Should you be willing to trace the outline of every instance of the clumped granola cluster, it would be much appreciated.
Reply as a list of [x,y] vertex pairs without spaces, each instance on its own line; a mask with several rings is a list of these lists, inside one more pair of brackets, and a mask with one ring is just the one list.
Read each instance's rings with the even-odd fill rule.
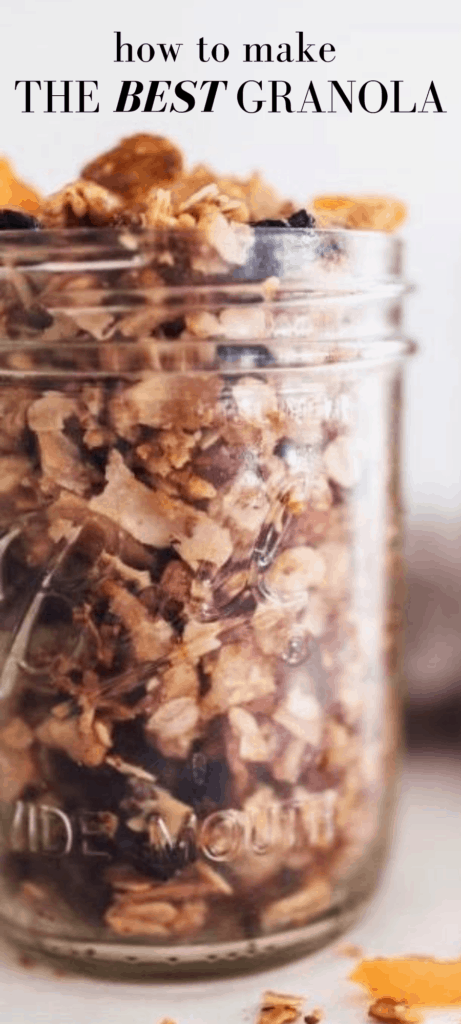
[[[369,666],[354,602],[354,517],[367,469],[356,453],[353,416],[341,412],[356,399],[356,381],[337,372],[316,375],[279,369],[288,316],[273,303],[282,286],[269,272],[255,282],[234,281],[233,269],[244,266],[260,221],[312,227],[255,175],[244,183],[217,177],[202,166],[186,174],[178,150],[163,139],[138,134],[86,167],[78,181],[40,204],[38,219],[45,231],[32,233],[23,262],[5,256],[0,285],[0,313],[4,340],[0,353],[0,563],[4,653],[0,685],[4,715],[0,736],[0,792],[8,841],[5,868],[20,909],[35,920],[70,919],[75,928],[166,942],[242,939],[300,926],[334,905],[337,892],[376,839],[385,743],[362,724]],[[95,269],[88,255],[92,228],[107,227]],[[71,270],[59,228],[75,228],[65,242],[74,255]],[[266,1006],[264,1021],[292,1018]],[[394,620],[388,631],[388,658],[393,657]],[[138,229],[157,228],[155,242]]]

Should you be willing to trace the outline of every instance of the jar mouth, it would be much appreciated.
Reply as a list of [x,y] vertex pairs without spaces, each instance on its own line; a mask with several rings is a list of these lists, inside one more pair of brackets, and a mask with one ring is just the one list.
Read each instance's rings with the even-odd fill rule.
[[[156,267],[161,278],[163,268],[169,287],[174,287],[226,280],[230,282],[259,282],[275,277],[285,288],[320,292],[366,291],[381,286],[396,286],[399,293],[406,288],[402,280],[403,240],[398,236],[380,231],[325,228],[262,227],[234,224],[231,232],[236,236],[230,245],[224,241],[214,247],[198,230],[169,228],[141,229],[123,225],[99,228],[89,227],[31,231],[19,230],[0,232],[0,277],[8,267],[49,270],[56,273],[87,269],[95,271]],[[168,274],[168,261],[173,268]]]
[[232,374],[244,371],[373,361],[400,358],[409,349],[401,339],[401,298],[408,287],[402,275],[402,242],[398,237],[382,232],[323,229],[257,228],[238,224],[226,226],[213,247],[197,229],[133,229],[122,225],[100,228],[91,227],[0,233],[0,302],[4,308],[4,332],[0,338],[0,352],[5,360],[11,348],[42,351],[44,363],[56,364],[56,349],[77,353],[111,349],[113,366],[131,365],[135,355],[127,356],[127,349],[150,350],[149,358],[165,372],[214,370]]

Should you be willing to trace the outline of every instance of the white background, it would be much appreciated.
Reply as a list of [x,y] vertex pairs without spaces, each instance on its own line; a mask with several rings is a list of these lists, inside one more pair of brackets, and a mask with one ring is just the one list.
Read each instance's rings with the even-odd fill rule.
[[[208,162],[222,172],[245,174],[260,167],[281,192],[302,202],[321,191],[363,191],[391,193],[406,201],[411,213],[404,233],[408,242],[407,276],[417,289],[408,300],[407,331],[421,346],[409,369],[404,454],[405,493],[410,525],[409,556],[416,574],[433,574],[440,563],[454,564],[459,546],[461,514],[461,298],[460,7],[455,1],[390,0],[384,5],[365,0],[303,4],[288,0],[232,0],[231,4],[209,0],[170,0],[155,4],[142,0],[1,0],[0,150],[12,158],[20,174],[47,193],[75,177],[81,165],[125,135],[145,130],[169,135],[181,145],[189,163]],[[403,107],[422,106],[432,79],[447,113],[393,113],[367,114],[357,106],[353,113],[269,113],[267,102],[260,114],[245,114],[236,103],[237,86],[247,78],[290,80],[297,110],[312,79],[324,109],[329,109],[329,79],[336,79],[347,89],[348,80],[355,80],[357,89],[370,78],[388,84],[401,78]],[[191,113],[114,114],[121,79],[226,79],[228,92],[218,97],[215,114]],[[34,114],[22,114],[23,98],[13,87],[16,79],[85,79],[98,79],[100,114],[46,114],[39,97]],[[337,58],[331,63],[243,64],[243,43],[259,42],[296,44],[299,29],[307,42],[334,44]],[[135,48],[149,41],[157,50],[152,63],[115,64],[115,30]],[[226,63],[199,63],[197,41],[202,35],[208,43],[226,42],[231,52]],[[156,46],[160,43],[183,43],[177,63],[165,63]],[[442,630],[442,642],[459,630],[452,613]],[[447,675],[459,673],[452,642]],[[430,680],[441,663],[434,654],[434,673],[424,658]],[[426,566],[421,560],[421,549],[427,551]]]

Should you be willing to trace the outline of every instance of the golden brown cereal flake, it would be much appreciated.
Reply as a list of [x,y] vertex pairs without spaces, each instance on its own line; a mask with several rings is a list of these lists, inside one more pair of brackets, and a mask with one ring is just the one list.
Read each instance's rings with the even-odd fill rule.
[[41,217],[44,228],[66,228],[86,225],[96,227],[103,227],[111,223],[123,210],[122,200],[112,192],[92,182],[82,180],[68,185],[58,192],[43,201],[41,212]]
[[271,991],[266,991],[261,998],[261,1002],[256,1024],[290,1024],[299,1019],[304,1001],[304,997],[300,997]]
[[368,1014],[371,1019],[392,1024],[419,1024],[420,1018],[408,1005],[404,999],[399,1001],[392,998],[379,998],[369,1008]]

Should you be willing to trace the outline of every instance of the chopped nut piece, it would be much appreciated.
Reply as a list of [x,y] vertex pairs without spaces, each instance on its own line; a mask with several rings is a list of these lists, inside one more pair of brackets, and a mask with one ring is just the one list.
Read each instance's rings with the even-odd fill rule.
[[171,429],[180,424],[182,429],[193,431],[200,429],[212,422],[216,415],[216,406],[221,390],[221,382],[216,378],[210,378],[200,374],[190,380],[166,379],[164,374],[152,372],[147,377],[125,390],[123,394],[116,395],[111,403],[111,413],[114,426],[121,436],[131,436],[134,427],[140,424],[156,428]]
[[[221,312],[219,318],[219,325],[223,334],[230,339],[252,339],[262,338],[270,336],[270,326],[268,320],[268,315],[262,305],[253,309],[243,308],[236,308],[226,309]],[[238,396],[239,392],[235,396],[235,390],[233,391],[238,405],[239,400]]]
[[101,559],[102,564],[109,567],[114,570],[116,574],[120,576],[125,580],[136,584],[141,591],[151,586],[151,578],[149,572],[145,570],[140,570],[136,569],[122,561],[118,556],[104,553]]
[[211,247],[215,249],[225,262],[229,264],[243,265],[246,261],[253,242],[253,234],[251,230],[246,224],[230,223],[217,207],[208,206],[201,212],[198,222],[198,227]]
[[270,601],[259,603],[256,609],[252,621],[252,625],[258,645],[264,654],[281,656],[287,649],[295,628],[294,614],[278,603]]
[[311,1012],[304,1016],[304,1024],[320,1024],[324,1017],[324,1014],[322,1010],[315,1007]]
[[304,692],[299,688],[291,687],[285,700],[273,714],[273,719],[283,726],[290,732],[304,742],[314,746],[319,746],[322,734],[322,713],[320,705],[316,698],[311,694]]
[[324,577],[320,583],[327,595],[334,600],[338,600],[343,597],[347,589],[349,581],[351,560],[350,551],[344,544],[331,540],[320,545],[318,549],[319,555],[322,558],[325,569]]
[[266,991],[261,998],[261,1005],[257,1019],[257,1024],[290,1024],[299,1018],[304,1001],[303,997],[294,996],[282,994],[270,991]]
[[149,190],[146,200],[146,209],[144,215],[144,222],[146,227],[169,226],[174,226],[175,222],[173,215],[170,192],[160,188]]
[[163,671],[161,677],[161,693],[160,698],[163,703],[181,697],[188,697],[194,701],[198,699],[200,684],[196,670],[189,658],[189,653],[186,645],[182,644],[172,652],[170,659],[170,667]]
[[237,476],[222,500],[223,513],[229,526],[233,526],[243,533],[249,532],[253,537],[257,535],[267,516],[270,507],[268,498],[261,486],[261,479],[252,470],[248,469]]
[[390,1024],[419,1024],[420,1018],[412,1012],[405,1000],[399,1001],[389,998],[380,998],[373,1003],[369,1008],[369,1017],[375,1020],[392,1022]]
[[225,333],[224,327],[220,323],[218,317],[209,312],[200,310],[186,316],[186,325],[189,331],[198,337],[203,338],[208,338],[217,337]]
[[77,415],[77,403],[68,397],[57,392],[50,391],[43,394],[41,398],[34,402],[29,407],[27,415],[29,427],[33,430],[38,433],[50,431],[54,432],[62,430],[66,420],[73,416]]
[[198,622],[193,619],[189,619],[183,635],[183,641],[187,650],[187,656],[194,665],[206,654],[221,647],[219,636],[223,628],[222,621],[208,622]]
[[279,554],[265,576],[265,584],[271,594],[279,596],[283,600],[289,600],[305,593],[309,587],[321,586],[324,581],[326,569],[324,559],[319,551],[307,546],[287,549]]
[[143,902],[138,901],[134,902],[129,898],[121,897],[116,897],[114,904],[106,911],[105,918],[106,922],[116,934],[127,935],[140,935],[167,936],[174,920],[178,915],[177,909],[171,904],[164,901],[147,899]]
[[277,414],[278,410],[277,396],[273,388],[263,382],[252,377],[242,377],[232,390],[232,394],[239,414],[243,419],[259,425],[270,417]]
[[123,210],[123,205],[119,197],[109,190],[91,182],[82,180],[66,186],[63,190],[47,198],[42,204],[41,213],[43,224],[49,228],[63,228],[76,226],[86,222],[96,227],[101,227],[110,223]]
[[159,734],[160,739],[166,739],[175,738],[193,728],[197,722],[199,714],[198,707],[194,699],[187,697],[180,697],[162,704],[148,722],[146,727]]
[[39,434],[39,444],[44,490],[57,484],[79,495],[83,495],[88,492],[90,484],[88,474],[82,463],[76,446],[61,432],[47,431]]
[[363,957],[363,948],[360,946],[353,943],[347,942],[343,942],[337,947],[336,951],[340,956],[349,957],[356,959]]
[[344,487],[349,488],[353,486],[357,481],[358,477],[358,467],[355,463],[350,448],[350,441],[344,436],[339,436],[326,447],[324,454],[324,460],[327,476],[331,478],[337,483]]
[[203,709],[215,714],[226,712],[233,705],[245,704],[274,692],[275,688],[275,681],[270,660],[261,656],[257,656],[252,648],[244,644],[236,643],[221,647],[212,670],[212,684],[209,692],[202,702]]
[[192,569],[197,570],[202,562],[209,562],[218,567],[223,566],[229,559],[232,554],[233,546],[228,529],[222,527],[204,513],[197,513],[195,526],[189,536],[184,536],[176,542],[177,549],[183,559],[190,565]]
[[18,486],[23,485],[27,486],[30,482],[30,464],[27,458],[20,456],[5,456],[0,458],[0,494],[8,495],[8,493],[13,492]]
[[273,772],[274,778],[278,781],[295,784],[300,776],[302,763],[306,750],[306,742],[302,739],[294,737],[286,745],[283,751],[275,760],[273,766]]
[[240,737],[240,755],[242,759],[254,762],[265,762],[268,758],[268,751],[267,744],[258,726],[256,719],[247,711],[239,707],[232,707],[229,712],[229,720],[232,727]]

